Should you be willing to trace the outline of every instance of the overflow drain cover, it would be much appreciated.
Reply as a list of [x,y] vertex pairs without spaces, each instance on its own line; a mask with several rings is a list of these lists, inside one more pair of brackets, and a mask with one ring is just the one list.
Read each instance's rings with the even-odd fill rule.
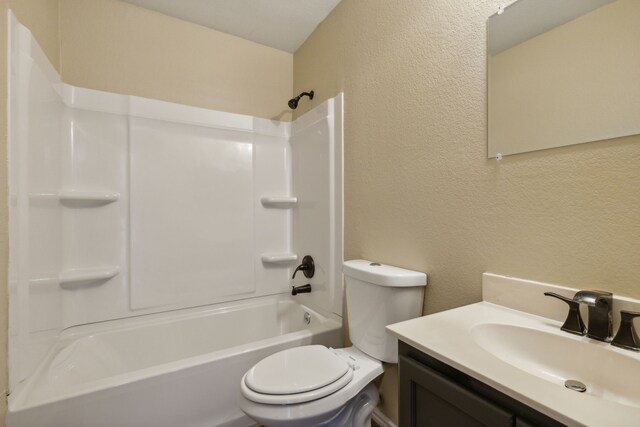
[[587,388],[585,384],[579,381],[575,380],[566,380],[565,383],[565,387],[571,390],[579,392],[584,392],[588,389]]

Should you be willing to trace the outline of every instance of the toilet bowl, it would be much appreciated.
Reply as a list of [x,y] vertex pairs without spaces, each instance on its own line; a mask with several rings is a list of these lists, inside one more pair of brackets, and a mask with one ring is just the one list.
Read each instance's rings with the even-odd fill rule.
[[268,427],[309,427],[316,426],[339,427],[369,427],[371,415],[379,400],[378,392],[372,381],[383,373],[382,362],[397,363],[397,340],[386,334],[385,325],[420,316],[422,308],[423,291],[426,284],[426,274],[362,260],[346,261],[343,268],[345,279],[350,337],[355,346],[341,349],[328,348],[320,345],[310,345],[284,350],[267,357],[256,364],[243,376],[238,404],[241,410],[254,420]]

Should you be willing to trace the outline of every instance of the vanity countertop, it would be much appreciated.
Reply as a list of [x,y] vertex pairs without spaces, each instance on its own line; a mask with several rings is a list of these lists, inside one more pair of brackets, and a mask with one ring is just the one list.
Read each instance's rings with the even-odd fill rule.
[[[477,303],[391,325],[386,329],[400,340],[550,417],[570,426],[628,426],[640,424],[640,354],[585,337],[569,334],[560,330],[561,322],[545,317],[520,311],[490,302]],[[587,391],[582,393],[563,387],[566,379],[576,379],[586,384]],[[541,298],[544,303],[554,303]]]

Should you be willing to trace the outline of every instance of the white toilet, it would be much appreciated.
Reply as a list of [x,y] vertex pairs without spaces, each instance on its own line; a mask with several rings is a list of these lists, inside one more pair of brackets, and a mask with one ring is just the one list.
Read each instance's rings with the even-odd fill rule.
[[427,279],[424,273],[412,271],[362,260],[344,262],[343,271],[345,277],[347,308],[350,338],[354,346],[342,349],[331,349],[317,344],[288,349],[267,357],[256,364],[242,378],[238,405],[250,418],[268,427],[352,426],[357,427],[370,426],[371,413],[378,403],[378,392],[372,381],[383,372],[382,362],[397,363],[397,340],[386,333],[385,326],[394,323],[421,316],[424,288]]

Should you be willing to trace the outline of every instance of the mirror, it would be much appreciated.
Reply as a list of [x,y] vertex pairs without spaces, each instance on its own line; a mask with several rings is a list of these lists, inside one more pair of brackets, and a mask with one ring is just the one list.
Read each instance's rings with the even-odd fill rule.
[[512,154],[633,135],[640,132],[640,0],[519,0],[489,18],[487,26],[488,112],[488,157]]

